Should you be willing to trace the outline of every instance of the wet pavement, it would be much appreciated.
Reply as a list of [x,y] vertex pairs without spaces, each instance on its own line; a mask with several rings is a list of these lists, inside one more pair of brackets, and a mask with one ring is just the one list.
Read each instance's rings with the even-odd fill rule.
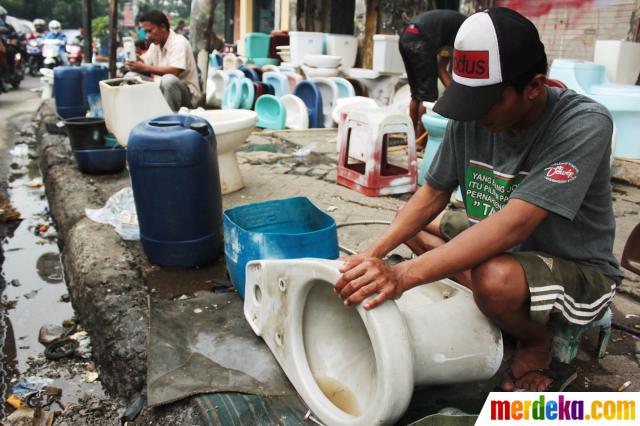
[[[47,359],[44,355],[45,346],[38,341],[39,329],[46,324],[60,325],[75,315],[68,296],[57,243],[57,233],[50,215],[37,157],[38,150],[32,120],[32,113],[39,104],[37,95],[28,90],[38,85],[36,78],[25,81],[25,88],[0,96],[0,113],[5,117],[10,117],[0,131],[0,136],[3,158],[1,158],[4,181],[8,183],[2,192],[22,220],[5,228],[7,232],[2,241],[4,256],[2,272],[7,285],[1,302],[6,310],[7,337],[5,341],[6,367],[9,381],[7,385],[8,393],[21,380],[31,381],[33,377],[44,379],[48,385],[62,388],[62,403],[76,403],[82,396],[104,396],[90,352],[85,349],[83,355],[54,361]],[[23,103],[12,102],[17,97],[23,99]],[[18,105],[31,110],[22,113]]]

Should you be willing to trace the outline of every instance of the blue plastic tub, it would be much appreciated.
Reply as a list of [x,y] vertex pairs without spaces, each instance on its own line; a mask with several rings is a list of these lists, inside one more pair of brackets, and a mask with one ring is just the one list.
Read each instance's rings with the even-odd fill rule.
[[292,259],[309,257],[331,259],[337,259],[339,255],[336,224],[333,218],[318,208],[306,196],[256,203],[231,208],[224,212],[224,242],[227,266],[231,280],[242,298],[244,298],[246,264],[251,261],[262,259]]
[[83,173],[90,174],[105,174],[121,172],[126,167],[126,151],[123,147],[100,147],[88,149],[77,150],[73,150],[74,156],[78,165],[79,170]]

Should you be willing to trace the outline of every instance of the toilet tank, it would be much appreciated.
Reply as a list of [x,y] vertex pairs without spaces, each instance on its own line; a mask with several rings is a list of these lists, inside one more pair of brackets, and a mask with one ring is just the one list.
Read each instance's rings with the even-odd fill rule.
[[399,35],[386,35],[378,34],[373,37],[374,44],[373,55],[373,70],[378,72],[385,73],[403,74],[405,71],[404,63],[400,54],[399,47]]
[[634,85],[640,72],[640,43],[623,40],[596,40],[594,55],[594,63],[603,65],[606,69],[609,80],[614,83],[623,84]]
[[356,60],[358,46],[357,39],[354,35],[334,34],[327,34],[327,55],[340,56],[342,60],[341,63],[342,67],[347,68],[353,68]]
[[303,57],[307,54],[315,54],[319,55],[323,54],[323,33],[317,32],[303,32],[293,31],[289,33],[290,43],[291,63],[298,66],[303,64]]

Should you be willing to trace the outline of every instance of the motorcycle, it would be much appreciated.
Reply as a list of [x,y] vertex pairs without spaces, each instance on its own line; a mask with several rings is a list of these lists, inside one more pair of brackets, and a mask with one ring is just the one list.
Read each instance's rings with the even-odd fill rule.
[[74,66],[80,66],[82,62],[82,47],[79,43],[75,42],[69,42],[66,46],[67,57],[69,62],[69,65]]
[[[4,61],[6,64],[6,69],[1,72],[1,85],[3,90],[7,85],[11,85],[14,89],[18,89],[25,75],[24,52],[21,43],[22,39],[12,39],[6,41],[5,50],[5,54],[13,54],[13,69],[9,69],[8,61]],[[12,45],[13,49],[7,48]]]
[[43,64],[45,68],[53,69],[55,67],[63,64],[62,58],[60,54],[60,46],[63,46],[65,44],[63,41],[55,39],[44,39],[42,43],[42,50]]
[[42,53],[43,37],[36,37],[38,38],[33,38],[28,41],[26,49],[27,57],[27,68],[31,76],[37,76],[42,65],[43,58],[42,57]]

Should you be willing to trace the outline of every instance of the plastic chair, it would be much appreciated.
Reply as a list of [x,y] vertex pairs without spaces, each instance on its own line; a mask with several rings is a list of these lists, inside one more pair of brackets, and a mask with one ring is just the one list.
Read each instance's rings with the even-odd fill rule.
[[608,307],[607,310],[601,319],[587,324],[583,326],[561,326],[553,328],[553,345],[552,352],[554,358],[563,363],[571,363],[577,354],[581,340],[582,335],[587,331],[593,328],[599,328],[599,332],[598,341],[596,347],[596,357],[601,360],[606,354],[606,350],[611,334],[612,310]]
[[299,130],[304,129],[308,129],[309,125],[309,114],[306,106],[300,98],[294,95],[289,94],[280,98],[286,111],[286,119],[285,126],[290,129],[295,129]]
[[633,230],[627,240],[622,255],[621,265],[628,270],[640,275],[640,222]]
[[281,100],[272,95],[263,95],[256,101],[255,110],[258,115],[257,127],[280,130],[285,128],[286,116],[286,112]]
[[335,106],[335,102],[339,96],[339,91],[335,82],[331,78],[317,77],[308,80],[316,84],[321,95],[323,112],[324,127],[329,128],[333,127],[333,120],[331,114]]
[[[367,196],[376,196],[398,194],[413,192],[417,189],[417,164],[414,129],[410,118],[407,114],[391,111],[367,111],[357,110],[349,113],[341,124],[338,133],[340,148],[336,183],[358,191]],[[407,155],[400,160],[396,158],[393,162],[388,161],[391,141],[403,134],[407,147]],[[404,164],[397,163],[406,161]]]
[[265,72],[263,75],[262,81],[266,83],[271,84],[274,88],[275,93],[274,94],[277,98],[291,93],[289,82],[287,76],[281,73],[273,72]]
[[550,87],[557,87],[563,89],[567,89],[567,87],[564,83],[559,80],[555,79],[551,79],[547,78],[545,84]]
[[242,65],[239,69],[244,75],[247,79],[248,78],[253,81],[260,81],[260,79],[257,72],[251,67],[246,66]]
[[352,97],[356,96],[354,87],[349,81],[343,78],[339,77],[331,77],[330,79],[335,83],[338,88],[338,98]]
[[302,81],[295,87],[294,95],[300,98],[305,104],[309,113],[309,128],[323,128],[323,108],[321,95],[315,83],[308,81]]
[[224,95],[222,105],[222,109],[239,109],[242,99],[242,91],[241,87],[242,83],[240,79],[235,78],[230,80],[229,84],[226,89]]
[[254,103],[255,99],[255,92],[254,88],[253,81],[247,78],[246,78],[241,81],[241,96],[240,109],[251,109]]

